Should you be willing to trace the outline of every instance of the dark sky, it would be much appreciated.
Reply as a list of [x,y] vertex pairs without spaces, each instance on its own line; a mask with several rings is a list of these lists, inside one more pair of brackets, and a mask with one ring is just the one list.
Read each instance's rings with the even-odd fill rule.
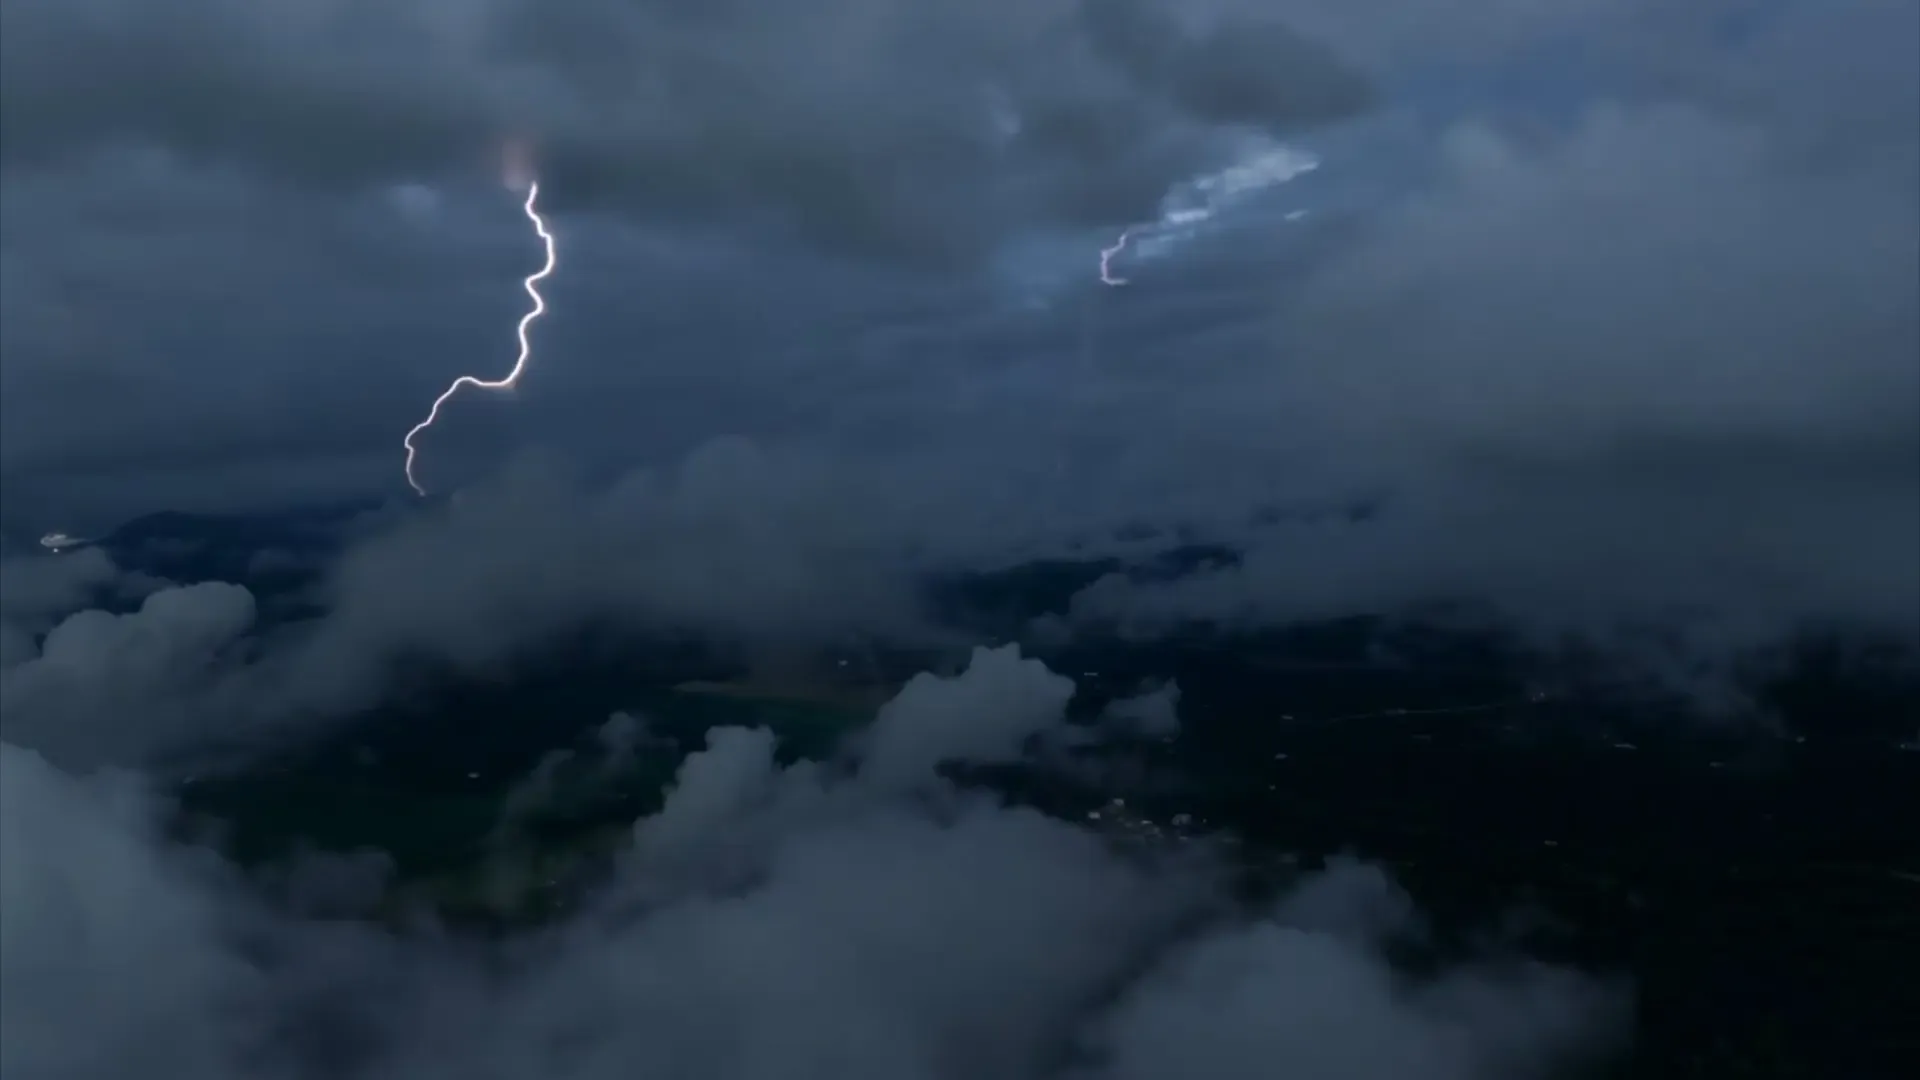
[[[1768,609],[1910,612],[1920,581],[1910,550],[1920,539],[1915,6],[1901,1],[1548,4],[1493,0],[1446,6],[1313,0],[684,3],[673,0],[250,3],[9,0],[1,33],[0,466],[10,531],[86,531],[156,507],[261,507],[339,495],[401,495],[399,437],[454,374],[505,372],[535,245],[498,173],[505,142],[532,146],[562,249],[532,372],[512,399],[464,395],[423,443],[423,473],[436,488],[482,483],[519,454],[543,451],[605,477],[646,469],[677,477],[712,439],[746,439],[755,479],[716,501],[787,491],[798,460],[838,490],[813,509],[876,542],[929,533],[972,551],[1147,520],[1237,528],[1254,508],[1297,498],[1394,491],[1404,512],[1366,537],[1260,536],[1270,579],[1222,583],[1234,603],[1291,610],[1449,590],[1501,589],[1552,604],[1733,597]],[[1096,286],[1097,252],[1127,225],[1154,222],[1195,183],[1289,149],[1321,167],[1220,204],[1196,236],[1167,228],[1123,259],[1127,288]]]

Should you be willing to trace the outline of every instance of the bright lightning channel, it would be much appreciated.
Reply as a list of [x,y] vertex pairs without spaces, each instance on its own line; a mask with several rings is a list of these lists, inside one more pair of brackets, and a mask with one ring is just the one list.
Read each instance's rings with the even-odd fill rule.
[[524,279],[523,286],[533,304],[521,318],[517,326],[518,355],[509,373],[498,380],[486,380],[470,375],[460,375],[434,401],[426,417],[408,432],[403,441],[406,452],[405,472],[408,482],[417,494],[424,496],[426,491],[413,474],[417,452],[415,437],[435,424],[442,407],[464,386],[491,391],[512,390],[528,366],[531,355],[529,328],[547,309],[537,285],[555,271],[557,263],[555,239],[537,208],[539,182],[528,179],[523,210],[544,246],[545,261],[538,270]]

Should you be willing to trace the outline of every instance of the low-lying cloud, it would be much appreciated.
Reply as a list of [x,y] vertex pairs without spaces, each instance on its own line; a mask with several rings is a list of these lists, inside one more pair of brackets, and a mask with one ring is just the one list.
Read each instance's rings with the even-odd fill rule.
[[497,945],[294,916],[213,853],[164,838],[161,805],[132,775],[74,776],[9,743],[0,749],[0,872],[1,1069],[18,1076],[195,1078],[328,1076],[353,1078],[702,1076],[1064,1080],[1239,1080],[1283,1070],[1304,1080],[1520,1080],[1610,1045],[1619,1017],[1615,992],[1575,973],[1494,958],[1418,977],[1391,968],[1386,945],[1417,930],[1407,901],[1377,867],[1338,862],[1257,911],[1238,911],[1226,899],[1223,854],[1204,841],[1127,849],[1075,825],[956,790],[932,770],[939,760],[1005,760],[1018,747],[954,722],[961,712],[992,731],[1058,725],[1069,682],[1009,650],[977,653],[964,675],[920,682],[883,711],[859,756],[840,767],[776,764],[769,732],[720,728],[684,762],[661,810],[638,821],[614,881],[571,920]]

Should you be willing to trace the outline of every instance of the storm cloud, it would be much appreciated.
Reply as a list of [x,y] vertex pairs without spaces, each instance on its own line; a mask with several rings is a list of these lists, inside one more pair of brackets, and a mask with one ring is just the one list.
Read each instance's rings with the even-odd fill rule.
[[[1708,612],[1741,641],[1830,618],[1913,632],[1920,601],[1920,331],[1916,331],[1920,104],[1912,4],[1535,5],[1493,0],[1448,9],[1220,0],[1209,4],[841,5],[799,14],[752,5],[542,5],[299,5],[291,14],[239,5],[8,5],[0,339],[0,515],[12,530],[81,532],[150,508],[268,508],[320,497],[401,495],[398,438],[454,373],[503,370],[533,247],[511,200],[492,187],[500,140],[524,135],[536,149],[563,249],[535,367],[512,398],[461,397],[423,451],[430,486],[466,489],[467,511],[423,513],[342,564],[336,625],[463,642],[488,611],[629,611],[740,628],[908,624],[911,572],[1116,546],[1117,534],[1205,535],[1247,550],[1243,565],[1168,586],[1103,582],[1074,604],[1084,622],[1269,621],[1467,598],[1578,627]],[[1284,150],[1318,162],[1219,210],[1191,240],[1170,226],[1123,254],[1124,289],[1096,283],[1097,255],[1126,224],[1161,224],[1197,192]],[[507,466],[528,447],[581,467]],[[1358,522],[1305,509],[1368,506]]]
[[220,0],[169,6],[14,4],[4,17],[6,161],[11,166],[73,159],[117,143],[148,143],[202,161],[234,164],[312,189],[400,183],[489,162],[509,140],[531,144],[561,208],[601,207],[659,218],[759,218],[834,248],[933,259],[964,257],[1016,226],[1066,218],[1103,222],[1143,212],[1226,124],[1292,132],[1361,112],[1372,100],[1367,80],[1322,47],[1270,19],[1215,7],[1183,11],[1151,1],[934,4],[865,0],[802,7],[749,0],[699,5],[653,0],[390,5],[314,0],[272,10]]

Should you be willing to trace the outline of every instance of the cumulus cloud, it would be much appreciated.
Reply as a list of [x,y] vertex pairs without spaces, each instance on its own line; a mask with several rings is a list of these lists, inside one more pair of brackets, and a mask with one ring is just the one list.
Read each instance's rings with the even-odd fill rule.
[[954,680],[941,680],[925,673],[914,677],[881,711],[865,750],[865,772],[877,782],[902,781],[922,776],[943,760],[955,759],[983,763],[1016,760],[1026,739],[1058,725],[1075,690],[1072,680],[1053,673],[1038,661],[1021,657],[1016,646],[996,650],[975,648],[967,673]]
[[227,583],[211,582],[159,591],[149,595],[137,611],[121,615],[93,608],[71,614],[48,632],[35,648],[31,642],[0,675],[0,727],[9,742],[34,747],[60,761],[134,761],[215,735],[230,733],[242,720],[226,714],[218,697],[243,667],[245,637],[254,624],[255,600],[245,588]]
[[872,532],[867,523],[869,487],[856,469],[839,475],[802,454],[777,459],[737,439],[711,444],[672,470],[635,470],[608,489],[588,483],[550,461],[532,460],[449,503],[373,535],[343,556],[324,593],[330,612],[296,651],[300,679],[321,680],[317,694],[366,688],[363,673],[399,654],[422,655],[471,672],[502,661],[546,639],[599,621],[642,631],[702,633],[752,649],[792,642],[819,643],[855,631],[890,632],[904,639],[931,633],[913,608],[903,534]]
[[[298,732],[288,724],[326,724],[379,704],[402,668],[424,664],[461,676],[484,676],[585,629],[653,639],[693,637],[752,664],[775,665],[877,635],[894,644],[946,647],[960,642],[921,611],[916,574],[988,544],[985,530],[962,533],[926,511],[940,501],[913,497],[914,470],[842,468],[836,459],[804,454],[770,455],[746,440],[719,440],[670,470],[636,469],[609,486],[591,484],[551,459],[536,457],[431,509],[371,526],[330,567],[317,593],[321,614],[289,624],[256,625],[256,600],[245,587],[219,581],[162,589],[126,615],[82,607],[99,588],[126,581],[99,552],[7,565],[21,587],[9,590],[8,667],[0,681],[9,739],[63,762],[135,762],[228,739]],[[1051,717],[1012,711],[991,739],[1017,749],[1021,736]],[[878,750],[911,770],[924,764],[911,747]],[[955,739],[982,738],[975,726],[956,718]]]
[[[0,699],[19,706],[22,685],[44,677],[46,666],[39,663],[47,647],[56,650],[56,663],[65,663],[69,671],[91,667],[103,653],[89,645],[89,629],[107,628],[108,637],[126,625],[91,604],[128,602],[167,587],[167,583],[141,573],[123,574],[103,549],[87,547],[58,554],[40,552],[0,555]],[[89,694],[99,689],[90,672],[80,680]],[[161,609],[178,609],[174,601],[161,601]],[[65,625],[79,619],[71,631]],[[105,652],[127,652],[108,648]]]
[[99,548],[84,548],[70,554],[50,556],[39,553],[11,556],[0,560],[0,617],[29,626],[37,624],[49,617],[64,615],[87,605],[99,590],[113,582],[119,572],[110,557]]
[[[1380,958],[1378,940],[1297,923],[1291,915],[1298,897],[1283,902],[1276,916],[1209,936],[1165,962],[1128,993],[1100,1031],[1117,1080],[1148,1080],[1185,1075],[1234,1080],[1272,1075],[1275,1063],[1284,1062],[1300,1076],[1470,1078],[1538,1075],[1560,1055],[1593,1035],[1592,988],[1568,981],[1566,973],[1531,965],[1450,973],[1427,985],[1410,986]],[[1304,889],[1324,904],[1329,890],[1392,888],[1375,868],[1336,867]]]
[[[643,1072],[748,1079],[777,1077],[1235,1080],[1281,1068],[1306,1079],[1526,1077],[1607,1043],[1618,998],[1570,972],[1485,961],[1422,977],[1388,967],[1384,943],[1408,930],[1406,900],[1378,869],[1339,863],[1274,904],[1239,912],[1225,899],[1226,868],[1206,844],[1131,854],[1084,828],[955,790],[931,771],[933,752],[999,751],[1000,740],[955,742],[955,711],[975,706],[979,724],[1004,728],[996,709],[1051,717],[1064,680],[1026,666],[1011,652],[978,654],[965,675],[922,683],[883,713],[864,752],[838,766],[774,764],[766,731],[722,730],[684,763],[662,809],[634,824],[635,844],[604,894],[568,922],[490,946],[348,922],[311,922],[268,902],[212,853],[162,838],[157,807],[130,776],[75,777],[10,744],[0,748],[5,845],[0,845],[4,1066],[9,1075],[220,1077],[324,1075],[359,1078],[528,1076],[594,1080]],[[890,746],[924,747],[916,774]]]
[[1166,738],[1176,735],[1180,728],[1178,709],[1181,693],[1177,682],[1169,680],[1162,684],[1148,688],[1133,696],[1112,701],[1103,711],[1103,721],[1121,731],[1148,738]]
[[[171,850],[159,832],[154,808],[131,776],[79,778],[62,773],[30,752],[0,742],[0,1007],[6,1035],[0,1042],[0,1068],[12,1075],[106,1077],[131,1069],[160,1077],[231,1076],[245,1049],[242,1039],[262,976],[225,942],[226,901],[213,886],[196,875],[190,853]],[[142,1061],[161,1065],[153,1072],[135,1064]]]

